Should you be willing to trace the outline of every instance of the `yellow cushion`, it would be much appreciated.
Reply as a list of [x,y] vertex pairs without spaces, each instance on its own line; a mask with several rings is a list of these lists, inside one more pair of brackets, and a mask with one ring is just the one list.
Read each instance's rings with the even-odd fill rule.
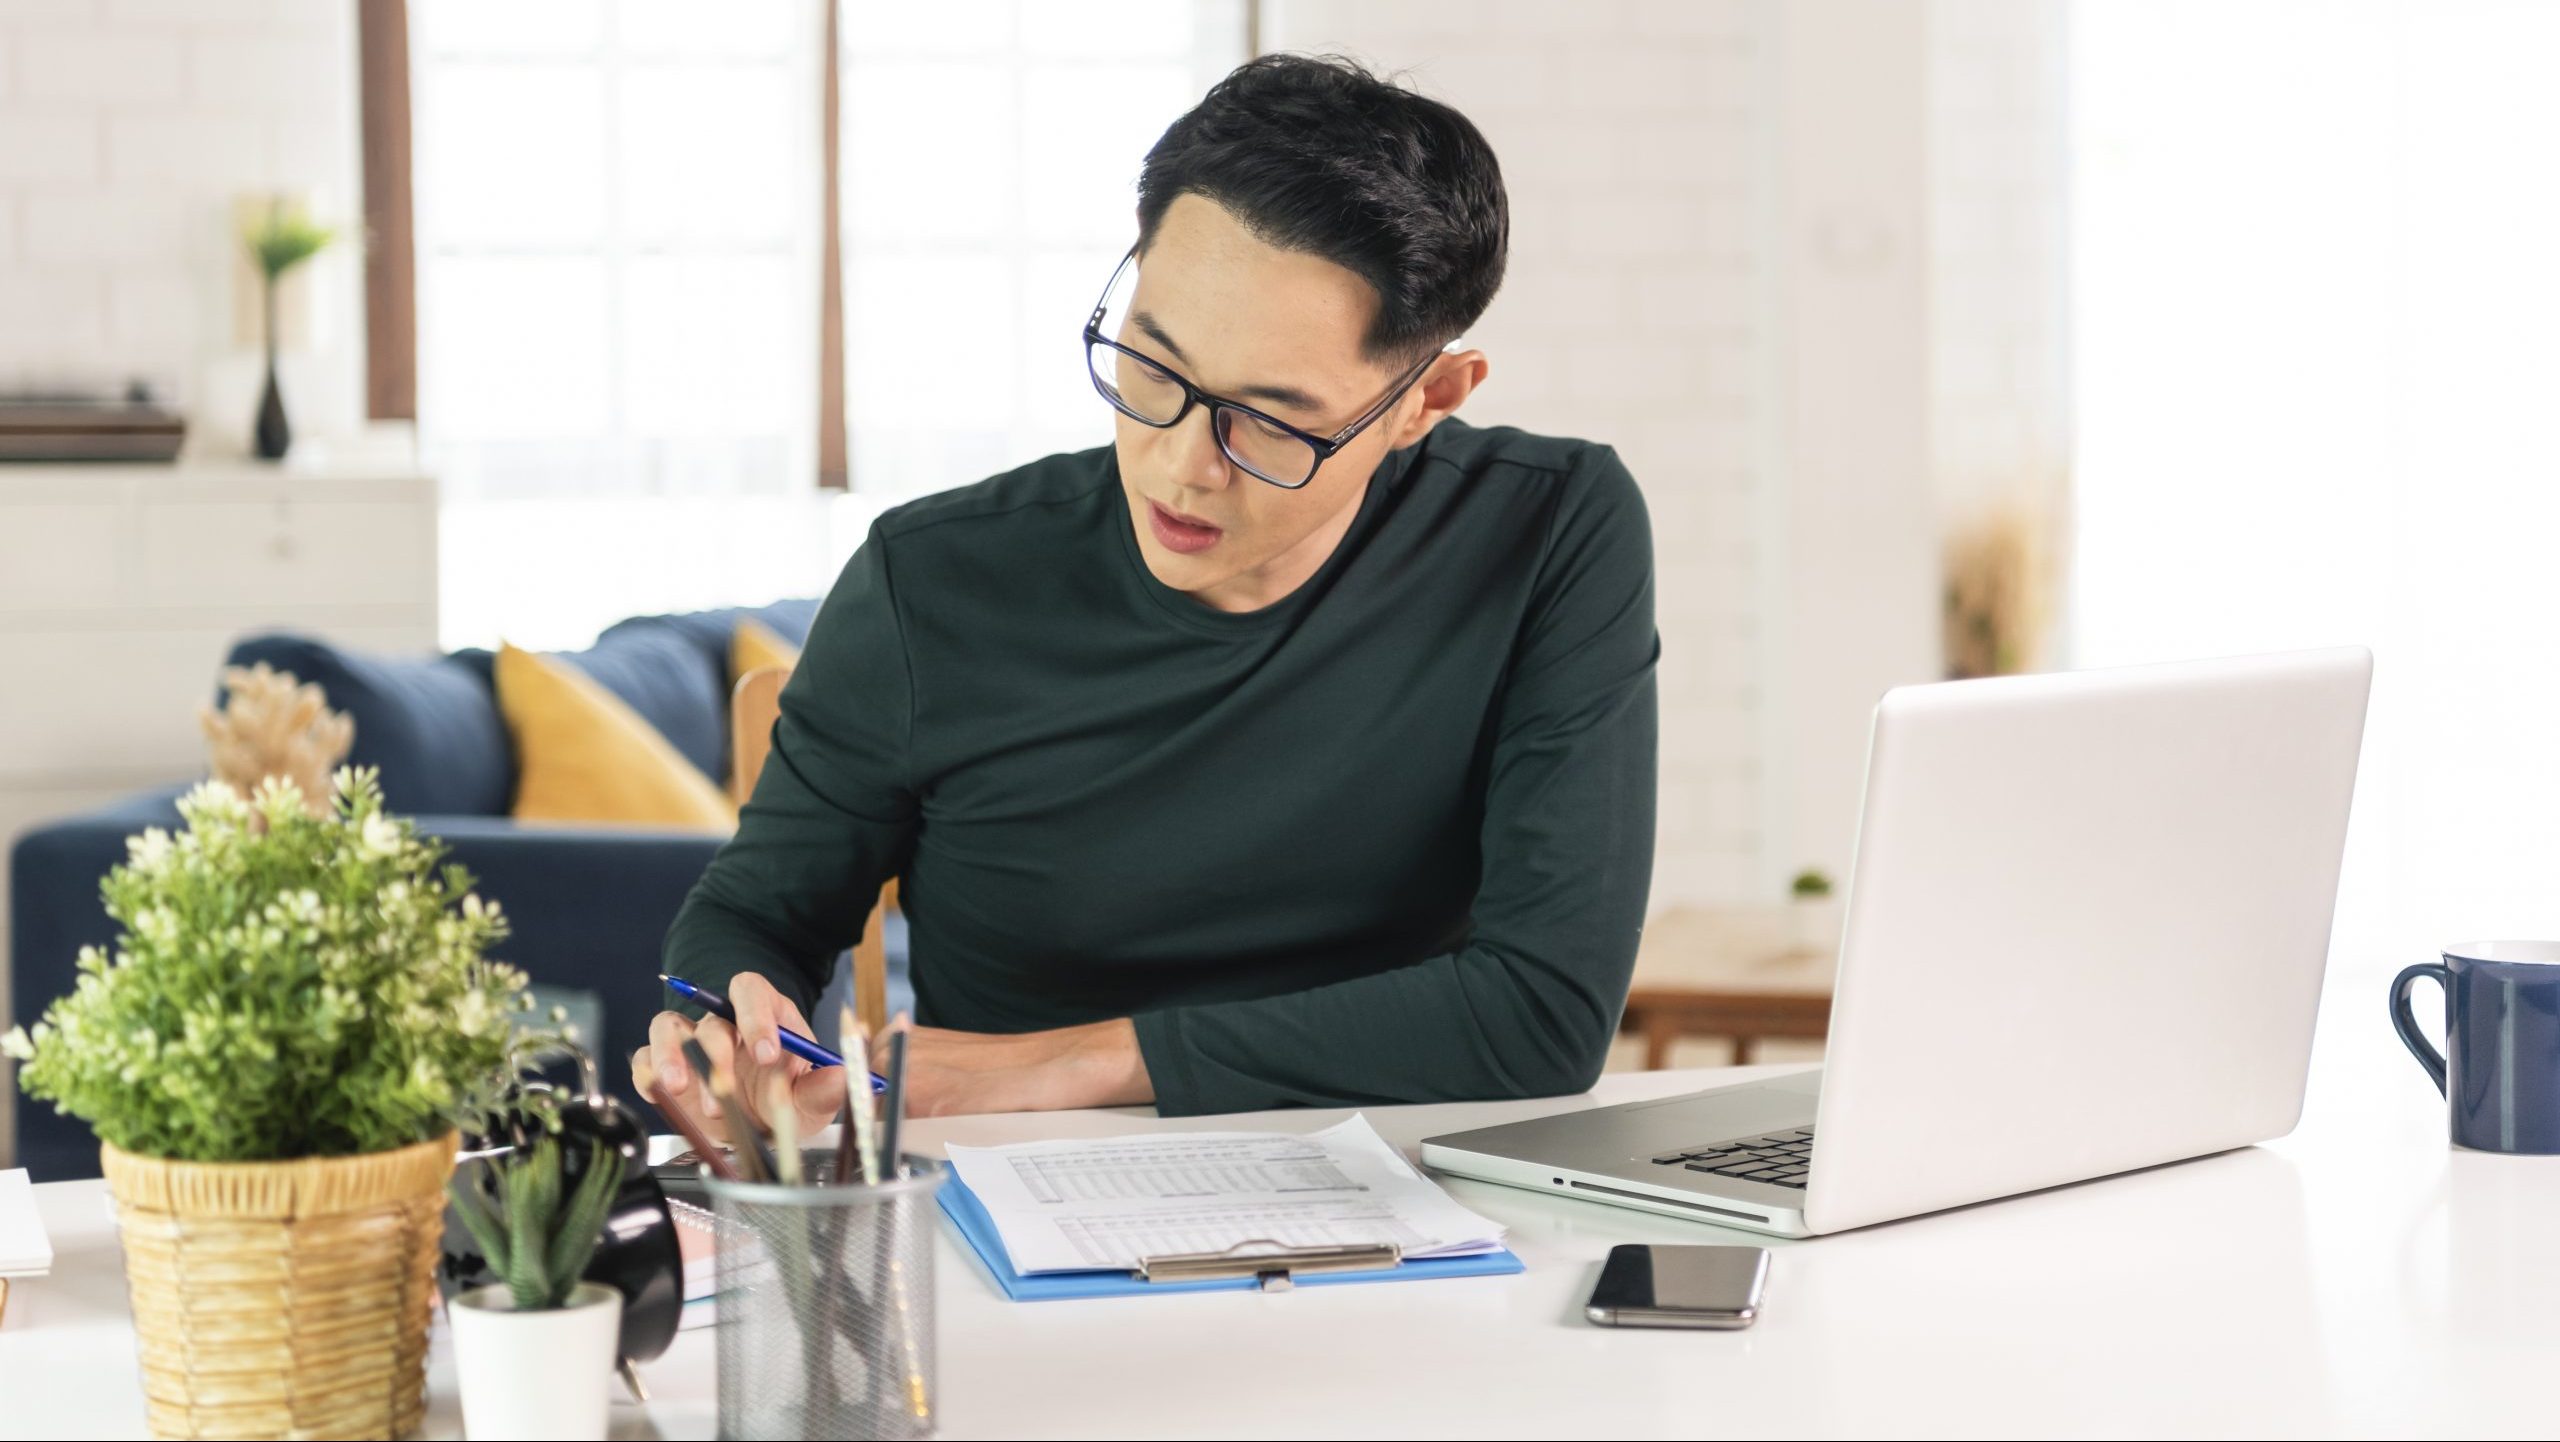
[[725,832],[734,829],[737,812],[716,786],[631,707],[573,665],[502,643],[494,668],[498,703],[514,740],[520,776],[512,816],[524,821],[638,824]]
[[734,628],[730,654],[730,679],[732,684],[752,671],[773,667],[789,670],[797,666],[802,651],[765,624],[751,618],[740,620]]

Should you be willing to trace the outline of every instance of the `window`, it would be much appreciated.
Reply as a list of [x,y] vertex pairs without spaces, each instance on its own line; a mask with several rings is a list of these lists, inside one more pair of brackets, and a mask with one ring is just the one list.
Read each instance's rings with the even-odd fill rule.
[[421,451],[445,485],[443,642],[574,647],[623,615],[823,594],[875,513],[900,498],[978,480],[1051,452],[1107,442],[1111,422],[1084,379],[1077,327],[1134,232],[1135,178],[1145,150],[1211,83],[1250,53],[1241,0],[960,0],[926,5],[840,0],[839,140],[850,496],[817,490],[823,0],[618,0],[521,6],[496,0],[441,0],[413,7]]
[[895,497],[976,481],[1043,455],[1108,442],[1112,422],[1085,379],[1078,329],[1116,262],[1135,238],[1135,185],[1142,158],[1168,124],[1251,52],[1244,6],[1236,0],[1112,0],[1108,3],[981,0],[925,6],[848,3],[842,31],[843,231],[850,468],[855,491]]
[[453,499],[778,493],[807,485],[814,459],[820,21],[816,0],[729,0],[715,7],[670,0],[565,0],[531,7],[498,0],[441,0],[413,7],[422,451]]

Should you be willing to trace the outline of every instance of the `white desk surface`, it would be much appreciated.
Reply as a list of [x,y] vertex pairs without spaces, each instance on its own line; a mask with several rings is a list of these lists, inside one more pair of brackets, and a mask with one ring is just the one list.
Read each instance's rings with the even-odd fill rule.
[[[1747,1234],[1472,1182],[1449,1183],[1460,1199],[1505,1223],[1529,1270],[1522,1276],[1300,1290],[1009,1304],[946,1233],[937,1277],[944,1433],[949,1438],[1383,1435],[1521,1436],[2234,1434],[2547,1434],[2553,1425],[2549,1378],[2560,1348],[2560,1160],[2450,1152],[2436,1094],[2391,1038],[2378,996],[2354,995],[2326,1021],[2304,1126],[2274,1145],[1778,1248],[1762,1321],[1739,1333],[1614,1330],[1588,1326],[1579,1309],[1610,1244],[1751,1241]],[[16,1284],[0,1327],[0,1436],[141,1436],[142,1414],[124,1284],[99,1182],[37,1189],[58,1256],[52,1277]],[[1780,1069],[1611,1075],[1592,1099],[1370,1110],[1378,1131],[1410,1152],[1424,1135],[1561,1108],[1648,1097]],[[644,1369],[656,1402],[614,1406],[616,1436],[713,1436],[712,1333],[705,1329]],[[1125,1112],[961,1118],[917,1127],[925,1146],[1203,1126]],[[429,1436],[461,1435],[448,1346],[440,1324],[431,1364]],[[1312,1129],[1342,1114],[1302,1112],[1240,1118],[1245,1127]],[[1948,1136],[1950,1147],[1998,1147],[1997,1133]]]

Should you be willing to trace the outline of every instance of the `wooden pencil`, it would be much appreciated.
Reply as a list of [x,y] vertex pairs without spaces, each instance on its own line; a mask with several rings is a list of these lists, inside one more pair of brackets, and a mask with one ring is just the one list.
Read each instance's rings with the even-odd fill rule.
[[767,1078],[766,1107],[772,1122],[776,1180],[785,1185],[798,1186],[803,1181],[798,1131],[798,1119],[789,1080],[778,1074]]
[[712,1175],[722,1180],[737,1181],[738,1173],[719,1145],[711,1140],[689,1113],[673,1102],[665,1093],[662,1082],[653,1079],[647,1094],[651,1103],[672,1124]]
[[858,1174],[865,1183],[876,1183],[876,1159],[870,1149],[872,1109],[868,1089],[857,1077],[855,1062],[859,1059],[867,1070],[867,1034],[852,1006],[841,1006],[839,1040],[846,1057],[846,1084],[844,1102],[839,1114],[839,1131],[831,1179],[837,1185],[850,1185]]

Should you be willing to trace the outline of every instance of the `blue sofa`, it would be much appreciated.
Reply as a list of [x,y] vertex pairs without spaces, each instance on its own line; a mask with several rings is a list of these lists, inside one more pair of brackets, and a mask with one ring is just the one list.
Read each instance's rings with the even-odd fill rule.
[[[509,915],[513,932],[497,954],[525,969],[547,1000],[563,1000],[600,1035],[605,1072],[632,1102],[622,1059],[641,1044],[661,998],[655,976],[664,933],[721,842],[699,833],[612,827],[519,826],[507,817],[516,780],[512,747],[492,689],[493,654],[478,649],[428,657],[364,657],[294,633],[245,638],[231,651],[230,664],[269,663],[321,688],[356,724],[349,762],[380,767],[387,806],[440,839]],[[179,785],[151,791],[24,833],[11,855],[11,998],[15,1017],[29,1023],[73,984],[75,956],[84,944],[111,945],[117,929],[100,902],[99,881],[126,856],[125,840],[151,825],[177,827]],[[818,602],[792,599],[764,607],[633,618],[607,629],[589,651],[564,656],[632,706],[715,782],[723,781],[728,753],[728,650],[737,619],[751,615],[794,643],[804,641]],[[97,1145],[85,1125],[36,1100],[16,1098],[18,1160],[40,1181],[97,1175]],[[903,926],[891,926],[892,999],[905,992]]]

